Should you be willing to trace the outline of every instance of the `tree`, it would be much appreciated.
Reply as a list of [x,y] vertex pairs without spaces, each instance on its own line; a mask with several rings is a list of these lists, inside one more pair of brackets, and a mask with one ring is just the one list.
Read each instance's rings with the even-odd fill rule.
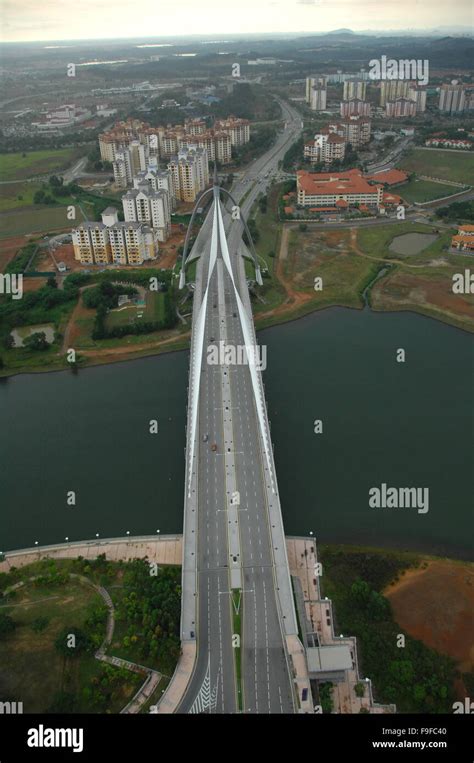
[[15,630],[16,626],[16,622],[8,615],[4,613],[0,613],[0,639],[4,638],[10,634]]
[[355,693],[357,697],[361,698],[363,697],[365,693],[365,689],[363,684],[359,682],[360,683],[355,684],[354,689]]
[[0,370],[4,368],[4,362],[2,357],[0,355]]
[[44,351],[48,349],[49,345],[48,341],[46,340],[46,336],[45,332],[36,332],[25,338],[23,342],[23,346],[32,351]]
[[78,627],[65,627],[60,633],[55,641],[55,648],[62,656],[69,657],[77,657],[82,653],[92,651],[93,646],[91,641],[87,634]]
[[33,199],[34,204],[39,204],[44,203],[45,194],[45,190],[40,189],[39,190],[35,192]]
[[57,284],[55,276],[53,275],[48,278],[46,285],[47,286],[50,288],[57,288]]
[[300,223],[299,226],[298,225],[300,231],[303,232],[307,231],[307,224],[303,223]]

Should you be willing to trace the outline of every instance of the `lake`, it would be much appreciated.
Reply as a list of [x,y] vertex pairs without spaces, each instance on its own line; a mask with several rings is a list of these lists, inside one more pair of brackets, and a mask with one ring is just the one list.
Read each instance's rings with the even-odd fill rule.
[[[320,542],[339,542],[418,550],[464,558],[472,555],[472,454],[474,445],[472,395],[474,344],[472,335],[427,318],[408,313],[380,313],[333,308],[260,332],[260,341],[267,345],[267,369],[264,376],[286,534],[314,534]],[[0,514],[0,546],[2,550],[70,540],[138,534],[182,532],[186,396],[188,373],[188,352],[179,352],[130,362],[50,374],[20,375],[0,383],[2,508]],[[369,508],[369,490],[382,484],[397,487],[429,488],[429,512],[420,514],[416,508]],[[396,351],[405,349],[406,363],[396,363]],[[158,434],[148,433],[151,419],[158,419]],[[322,420],[322,434],[314,434],[314,420]],[[75,492],[75,505],[67,505],[68,492]]]

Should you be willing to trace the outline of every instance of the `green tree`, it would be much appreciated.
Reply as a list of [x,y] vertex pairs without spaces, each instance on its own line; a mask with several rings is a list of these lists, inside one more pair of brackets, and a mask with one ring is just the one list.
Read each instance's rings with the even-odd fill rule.
[[48,349],[49,345],[48,341],[46,340],[46,336],[45,332],[35,332],[29,336],[24,339],[23,344],[24,347],[32,351],[44,351]]
[[0,612],[0,639],[4,638],[9,635],[15,630],[16,626],[16,622],[8,615]]
[[359,682],[360,683],[355,684],[354,689],[355,693],[357,697],[361,698],[363,697],[365,693],[365,689],[363,684]]
[[84,631],[77,627],[64,627],[55,640],[55,648],[62,656],[74,658],[85,652],[91,652],[93,648],[91,641],[87,634]]

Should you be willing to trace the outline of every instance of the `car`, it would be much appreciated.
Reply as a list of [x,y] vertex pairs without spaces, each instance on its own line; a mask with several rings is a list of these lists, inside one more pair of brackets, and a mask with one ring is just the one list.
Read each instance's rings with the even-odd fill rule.
[[233,316],[234,318],[237,317],[237,313],[235,312],[233,312]]
[[190,636],[193,640],[195,637],[195,633],[192,629],[190,632]]
[[208,433],[204,434],[202,438],[203,442],[207,442],[209,437]]
[[215,341],[215,337],[211,336],[210,338],[210,342],[214,342]]

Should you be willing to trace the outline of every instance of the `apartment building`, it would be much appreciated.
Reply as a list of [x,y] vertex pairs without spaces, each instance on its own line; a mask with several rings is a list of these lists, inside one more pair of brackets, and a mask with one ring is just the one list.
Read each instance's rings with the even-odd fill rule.
[[427,90],[423,87],[415,85],[410,85],[408,91],[408,99],[416,103],[416,112],[421,113],[426,111]]
[[127,147],[115,152],[115,159],[113,163],[114,181],[119,188],[125,188],[132,184],[134,176],[146,169],[147,161],[147,154],[145,145],[136,140],[132,140]]
[[312,88],[310,95],[310,109],[314,111],[325,111],[327,103],[327,91],[326,87],[316,86]]
[[171,229],[171,213],[168,194],[166,190],[154,190],[150,183],[146,182],[139,185],[136,189],[130,190],[122,197],[122,201],[124,216],[126,222],[141,222],[146,223],[155,230],[159,241],[164,242],[168,239]]
[[114,264],[126,265],[139,265],[146,261],[155,259],[158,253],[158,242],[156,232],[148,226],[137,222],[127,221],[129,222],[120,222],[108,228],[110,240],[111,260]]
[[173,193],[173,186],[170,170],[160,170],[156,167],[149,165],[146,171],[143,171],[137,174],[133,179],[133,188],[138,189],[144,184],[149,184],[154,191],[162,190],[167,192],[169,199],[170,207],[174,208],[175,204],[174,203],[175,199]]
[[337,160],[343,160],[345,155],[346,143],[345,138],[335,133],[330,131],[329,128],[323,128],[319,133],[314,136],[314,140],[307,142],[304,147],[304,157],[309,159],[312,164],[321,163],[330,164]]
[[72,237],[75,259],[86,265],[129,264],[136,265],[157,257],[158,251],[158,233],[145,224],[137,222],[119,222],[116,208],[108,207],[102,215],[102,222],[83,222],[72,231]]
[[416,116],[417,110],[416,100],[415,101],[400,97],[392,101],[387,101],[385,106],[386,110],[386,116],[389,118],[399,118]]
[[344,118],[337,122],[329,123],[328,127],[330,131],[342,136],[346,142],[351,144],[353,148],[357,148],[369,142],[371,134],[371,121],[367,117],[359,116],[350,116]]
[[310,104],[311,102],[311,97],[312,89],[315,87],[327,88],[327,80],[326,76],[322,75],[312,75],[307,77],[306,78],[306,85],[305,98],[307,103]]
[[99,135],[99,147],[102,160],[112,162],[115,160],[117,152],[127,148],[132,141],[138,141],[144,144],[146,136],[151,136],[155,131],[149,124],[136,119],[127,119],[129,120],[116,122],[111,130]]
[[207,130],[207,126],[205,121],[201,119],[197,118],[186,118],[184,124],[185,133],[192,136],[196,136],[206,132]]
[[111,257],[108,231],[108,227],[102,222],[86,222],[81,223],[77,228],[72,230],[72,240],[75,259],[84,264],[90,265],[95,264],[107,264],[111,261]]
[[367,101],[356,98],[351,98],[351,99],[342,101],[340,104],[340,113],[343,118],[354,116],[362,116],[371,117],[371,105]]
[[194,202],[199,193],[206,188],[209,182],[209,175],[208,158],[206,149],[198,148],[190,148],[182,150],[175,156],[171,158],[167,168],[171,174],[174,195],[178,199],[187,202]]
[[232,146],[240,146],[249,142],[250,138],[250,122],[246,119],[237,118],[232,115],[224,120],[216,120],[214,124],[214,130],[219,133],[226,133],[230,138]]
[[367,82],[363,80],[359,79],[355,79],[351,80],[345,80],[343,87],[343,100],[359,99],[365,102],[367,90]]
[[439,110],[445,113],[462,113],[466,108],[466,90],[465,86],[455,83],[457,84],[444,84],[440,87],[439,98]]
[[394,101],[399,97],[407,98],[410,86],[410,82],[407,80],[382,80],[380,83],[380,106],[384,107],[387,101]]
[[360,170],[354,169],[338,173],[313,173],[303,170],[297,171],[297,202],[300,207],[334,207],[343,209],[356,204],[378,209],[383,199],[383,186],[379,184],[370,184]]

